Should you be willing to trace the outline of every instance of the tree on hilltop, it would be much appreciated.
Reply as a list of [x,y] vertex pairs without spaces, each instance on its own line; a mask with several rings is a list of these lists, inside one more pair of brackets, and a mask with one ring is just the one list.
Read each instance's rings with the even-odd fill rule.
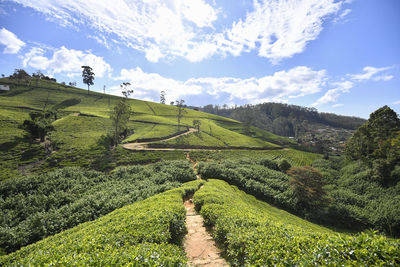
[[180,100],[176,100],[176,105],[178,108],[176,118],[177,116],[178,126],[178,132],[180,129],[181,120],[184,114],[188,112],[184,109],[184,105],[185,101],[182,99]]
[[165,104],[166,99],[165,96],[166,95],[165,91],[161,91],[160,94],[160,102],[161,104]]
[[82,66],[80,67],[84,69],[82,71],[83,83],[87,84],[88,88],[88,95],[89,93],[89,87],[94,84],[94,77],[95,75],[92,68],[89,66]]

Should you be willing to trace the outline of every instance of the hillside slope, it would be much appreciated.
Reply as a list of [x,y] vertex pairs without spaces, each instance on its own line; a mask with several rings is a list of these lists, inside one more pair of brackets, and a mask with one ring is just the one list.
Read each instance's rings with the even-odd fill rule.
[[[2,130],[0,136],[0,146],[2,151],[0,155],[1,165],[0,169],[1,173],[0,180],[24,174],[47,171],[61,166],[86,166],[101,170],[110,169],[122,164],[153,162],[163,158],[183,159],[184,155],[182,151],[132,153],[119,147],[112,151],[108,149],[104,138],[112,129],[112,122],[109,118],[111,110],[120,98],[115,96],[98,93],[68,86],[49,81],[30,79],[17,83],[4,77],[0,83],[11,85],[11,91],[0,91],[0,126]],[[275,135],[257,128],[257,134],[253,136],[248,136],[239,131],[243,124],[234,120],[193,110],[186,109],[179,128],[176,116],[178,107],[133,99],[128,99],[132,112],[128,127],[134,130],[122,143],[138,142],[142,140],[155,139],[160,141],[153,143],[152,147],[192,148],[243,148],[274,149],[295,144],[292,140]],[[27,132],[19,127],[28,117],[30,111],[39,111],[44,109],[57,111],[57,119],[53,124],[55,130],[50,133],[46,142],[42,143],[30,139]],[[200,121],[199,132],[169,141],[163,141],[163,137],[167,137],[193,126],[194,119]]]
[[362,118],[338,115],[330,113],[319,112],[314,108],[310,108],[279,103],[261,103],[263,104],[241,106],[233,108],[222,108],[218,106],[207,105],[200,109],[205,112],[238,120],[282,136],[292,137],[306,146],[313,147],[319,152],[336,151],[342,151],[344,143],[351,135],[353,131],[362,125],[366,120]]

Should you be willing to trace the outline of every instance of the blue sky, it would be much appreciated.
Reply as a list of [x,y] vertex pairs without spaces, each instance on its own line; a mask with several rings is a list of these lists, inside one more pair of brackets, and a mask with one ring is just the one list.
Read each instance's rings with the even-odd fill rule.
[[106,85],[106,92],[120,95],[119,83],[130,81],[134,90],[134,98],[157,101],[161,90],[166,91],[167,102],[183,98],[188,105],[201,106],[208,104],[231,105],[253,104],[272,101],[314,107],[321,111],[367,118],[372,111],[384,105],[388,105],[400,113],[400,0],[243,0],[239,1],[223,0],[106,1],[94,0],[15,0],[11,1],[0,1],[0,73],[9,75],[17,68],[22,68],[31,73],[39,70],[64,82],[76,81],[79,87],[85,88],[81,76],[81,65],[91,65],[97,77],[91,90],[102,91]]

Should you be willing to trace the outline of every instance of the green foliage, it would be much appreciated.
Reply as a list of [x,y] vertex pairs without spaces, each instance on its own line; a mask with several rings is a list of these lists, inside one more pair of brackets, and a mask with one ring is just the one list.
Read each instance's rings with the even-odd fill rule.
[[133,125],[135,132],[131,135],[122,141],[122,143],[126,143],[133,142],[139,140],[145,139],[160,138],[172,135],[178,132],[178,127],[175,125],[153,124],[147,123],[134,122]]
[[283,160],[280,160],[278,166],[281,171],[286,173],[291,167],[290,163],[285,159],[281,159]]
[[278,165],[277,162],[274,161],[267,158],[264,158],[259,161],[259,164],[270,169],[278,171],[280,170]]
[[119,167],[108,175],[93,171],[89,171],[78,168],[64,168],[48,174],[27,177],[6,181],[0,184],[0,209],[4,214],[0,219],[0,247],[9,252],[79,224],[102,216],[116,209],[172,188],[178,187],[183,183],[196,178],[189,163],[185,161],[170,161],[144,166]]
[[324,160],[319,160],[313,163],[313,167],[321,171],[327,184],[324,188],[328,194],[330,200],[327,207],[327,211],[321,218],[325,221],[339,227],[356,230],[360,230],[373,228],[392,236],[400,236],[400,207],[397,201],[400,194],[400,182],[392,186],[384,186],[378,181],[371,178],[371,170],[364,164],[360,161],[352,162],[345,161],[344,159],[331,159],[330,161]]
[[185,209],[182,202],[183,197],[189,192],[195,191],[203,183],[199,181],[193,181],[180,187],[152,197],[143,201],[137,202],[132,205],[128,205],[94,221],[85,223],[66,231],[38,242],[9,255],[0,257],[0,265],[68,265],[120,266],[124,265],[141,266],[186,266],[185,254],[180,244],[186,231],[185,224]]
[[385,106],[371,113],[369,120],[358,129],[347,143],[346,146],[346,154],[354,160],[360,159],[372,168],[373,173],[372,174],[375,179],[384,185],[392,184],[395,182],[390,175],[390,172],[394,169],[396,164],[400,164],[400,120],[395,112],[387,106]]
[[113,131],[114,143],[116,145],[120,143],[120,140],[126,137],[128,128],[128,123],[130,116],[131,108],[129,104],[126,100],[127,99],[121,99],[114,107],[110,115],[110,118],[112,122],[113,127]]
[[[292,211],[296,210],[296,204],[293,195],[289,189],[288,183],[289,177],[282,172],[270,169],[251,160],[243,160],[239,161],[226,161],[222,163],[210,162],[200,162],[198,165],[198,172],[203,179],[220,179],[237,186],[244,190],[244,191],[275,205],[285,208]],[[270,162],[264,159],[260,162]]]
[[263,159],[268,159],[272,160],[277,161],[285,159],[293,166],[301,166],[310,165],[313,161],[317,159],[322,158],[322,155],[318,154],[291,149],[282,149],[278,150],[253,151],[247,150],[227,150],[213,151],[213,154],[206,151],[191,151],[190,154],[192,159],[196,161],[207,161],[212,160],[216,161],[233,160],[244,160],[251,159],[257,161]]
[[178,128],[180,128],[181,124],[182,117],[187,113],[186,109],[184,109],[184,102],[185,102],[182,98],[181,100],[177,100],[176,103],[177,109],[177,113],[176,117],[177,117]]
[[54,128],[52,124],[53,121],[57,119],[57,114],[55,111],[49,110],[45,110],[43,111],[33,111],[29,113],[30,119],[31,120],[25,120],[21,126],[22,128],[29,132],[33,139],[34,138],[39,138],[43,142],[45,137],[50,131],[54,130]]
[[200,131],[201,123],[201,121],[199,120],[193,120],[193,127],[198,131]]
[[399,264],[400,254],[400,242],[396,240],[391,240],[379,235],[362,233],[353,236],[335,233],[327,229],[298,218],[283,211],[277,209],[252,197],[221,181],[215,180],[209,180],[194,196],[194,203],[208,225],[213,226],[215,239],[222,245],[230,263],[234,266],[307,266],[319,265],[326,266],[394,266]]
[[290,187],[298,201],[298,205],[301,207],[312,208],[317,208],[318,206],[322,206],[324,198],[326,194],[325,190],[323,189],[324,183],[322,175],[316,170],[309,166],[303,167],[293,167],[287,172],[290,177],[289,182]]
[[89,93],[89,87],[94,84],[94,77],[95,75],[92,68],[89,66],[82,66],[82,73],[83,83],[87,84],[88,88],[88,95]]

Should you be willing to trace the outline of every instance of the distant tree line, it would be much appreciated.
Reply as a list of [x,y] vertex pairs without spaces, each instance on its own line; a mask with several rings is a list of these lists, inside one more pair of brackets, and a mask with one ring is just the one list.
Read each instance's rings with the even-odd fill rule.
[[349,130],[354,130],[361,126],[366,120],[356,117],[344,116],[328,113],[319,113],[316,108],[303,107],[299,106],[279,103],[262,103],[264,104],[237,106],[230,108],[226,105],[222,106],[207,105],[200,109],[205,112],[231,118],[241,121],[246,124],[252,125],[272,132],[282,136],[290,136],[297,137],[301,131],[307,131],[307,124],[323,124],[331,127],[348,129]]

